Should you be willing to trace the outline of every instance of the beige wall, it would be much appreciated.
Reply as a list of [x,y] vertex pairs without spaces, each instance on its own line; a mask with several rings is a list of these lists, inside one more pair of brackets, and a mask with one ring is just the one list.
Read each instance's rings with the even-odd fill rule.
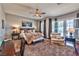
[[5,29],[6,28],[2,29],[2,20],[4,20],[5,25],[4,23],[4,27],[6,24],[5,20],[6,22],[5,18],[5,14],[1,3],[0,5],[0,39],[3,39],[5,34]]
[[34,20],[32,20],[18,16],[7,14],[6,13],[6,17],[7,21],[6,19],[7,25],[7,32],[12,30],[9,28],[13,25],[20,25],[21,26],[22,25],[22,21],[26,21],[27,23],[27,21],[32,22],[34,28],[35,26],[37,29],[35,30],[38,30],[38,25],[38,21]]

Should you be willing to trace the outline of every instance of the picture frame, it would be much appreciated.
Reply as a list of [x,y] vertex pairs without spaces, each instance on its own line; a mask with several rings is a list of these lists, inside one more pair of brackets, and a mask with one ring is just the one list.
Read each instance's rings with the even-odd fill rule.
[[4,29],[4,20],[2,18],[2,29]]
[[25,27],[32,27],[32,22],[22,22],[22,26]]

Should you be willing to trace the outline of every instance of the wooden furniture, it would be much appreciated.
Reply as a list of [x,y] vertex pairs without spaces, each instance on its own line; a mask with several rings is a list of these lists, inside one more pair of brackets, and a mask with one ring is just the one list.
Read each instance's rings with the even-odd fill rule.
[[76,43],[76,39],[74,38],[69,38],[65,37],[65,45],[71,46],[75,48]]
[[12,33],[12,39],[19,39],[20,37],[20,33]]
[[21,45],[21,40],[12,40],[13,44],[14,44],[15,54],[16,55],[21,55],[20,51]]
[[79,41],[77,42],[76,43],[76,47],[75,52],[78,57],[79,55]]
[[15,44],[15,49],[16,55],[24,56],[22,55],[24,55],[25,45],[25,40],[23,39],[19,39],[21,40],[13,40],[14,46]]
[[65,37],[65,45],[70,46],[73,48],[74,48],[75,54],[78,55],[79,55],[79,43],[75,41],[77,40],[74,38],[69,38]]
[[28,32],[30,29],[33,33],[33,30],[36,30],[32,27],[21,27],[20,30],[25,30],[23,31]]
[[21,39],[21,42],[20,53],[22,57],[24,54],[25,47],[25,43],[26,43],[24,39]]
[[2,47],[2,55],[5,56],[14,56],[15,55],[15,51],[14,46],[12,42],[13,41],[8,41],[4,43]]
[[23,40],[11,40],[4,42],[4,44],[2,46],[2,50],[0,55],[5,56],[23,56],[24,52],[25,45],[25,41]]

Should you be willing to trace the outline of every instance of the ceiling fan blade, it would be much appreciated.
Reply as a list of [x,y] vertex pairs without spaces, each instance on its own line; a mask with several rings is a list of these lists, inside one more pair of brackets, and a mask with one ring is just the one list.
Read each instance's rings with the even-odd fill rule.
[[40,13],[43,14],[47,14],[44,12]]
[[63,3],[56,3],[57,5],[61,5]]
[[39,17],[41,17],[42,14],[47,14],[44,12],[42,12],[38,9],[36,9],[35,12],[30,12],[30,14],[34,14],[34,16]]

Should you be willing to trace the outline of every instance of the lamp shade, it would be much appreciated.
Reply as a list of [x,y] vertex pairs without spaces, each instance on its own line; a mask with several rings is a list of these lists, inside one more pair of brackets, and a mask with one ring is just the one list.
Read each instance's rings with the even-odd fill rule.
[[69,27],[68,32],[74,33],[75,32],[75,28],[70,28]]
[[13,24],[15,25],[12,25],[12,27],[19,28],[21,26],[17,24]]
[[21,32],[20,31],[19,27],[21,26],[14,24],[16,25],[12,25],[12,31],[17,33]]

